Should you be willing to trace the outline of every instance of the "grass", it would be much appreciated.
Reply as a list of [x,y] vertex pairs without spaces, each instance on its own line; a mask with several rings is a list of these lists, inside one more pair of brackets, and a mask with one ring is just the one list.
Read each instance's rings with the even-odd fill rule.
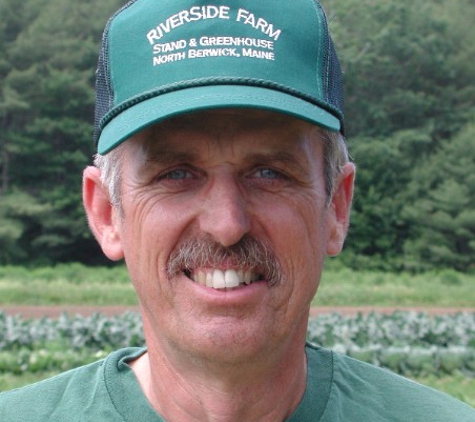
[[70,264],[54,267],[49,267],[33,269],[14,267],[0,267],[0,305],[118,305],[131,306],[137,304],[137,299],[124,267],[120,266],[112,268],[93,268],[85,267],[79,264]]
[[[312,304],[316,306],[382,306],[475,307],[475,275],[462,274],[451,270],[414,275],[406,273],[397,274],[372,271],[357,271],[331,266],[324,271],[319,290]],[[75,264],[53,267],[30,269],[15,267],[0,267],[0,305],[122,305],[131,306],[137,304],[136,296],[127,275],[126,269],[122,266],[111,268],[90,268]]]
[[464,307],[475,307],[475,275],[464,274],[449,270],[414,275],[406,273],[387,273],[372,271],[353,271],[347,268],[324,271],[318,292],[313,301],[314,306],[391,306]]
[[67,281],[56,281],[45,283],[39,281],[26,284],[19,284],[14,282],[4,281],[0,281],[0,304],[25,305],[118,305],[130,306],[137,304],[136,296],[132,287],[130,284],[121,284],[111,285],[96,283],[91,283],[80,285],[68,283]]

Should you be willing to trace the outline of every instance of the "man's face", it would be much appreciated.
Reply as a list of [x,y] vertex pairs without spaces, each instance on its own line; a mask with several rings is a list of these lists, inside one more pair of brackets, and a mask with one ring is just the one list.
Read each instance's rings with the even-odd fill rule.
[[306,122],[270,112],[243,110],[206,111],[173,119],[142,132],[127,142],[124,149],[122,179],[122,214],[116,225],[122,250],[141,305],[149,348],[164,347],[190,355],[233,362],[275,349],[279,345],[305,336],[309,304],[318,288],[324,256],[335,251],[335,234],[339,212],[326,196],[324,180],[323,147],[317,128]]

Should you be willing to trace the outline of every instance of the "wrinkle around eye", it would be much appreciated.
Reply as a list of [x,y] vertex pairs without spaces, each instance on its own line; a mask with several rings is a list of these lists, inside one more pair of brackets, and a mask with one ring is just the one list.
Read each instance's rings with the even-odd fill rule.
[[246,180],[248,184],[257,188],[272,191],[283,189],[313,189],[314,183],[307,174],[300,172],[282,170],[271,166],[263,166],[255,169],[247,174]]

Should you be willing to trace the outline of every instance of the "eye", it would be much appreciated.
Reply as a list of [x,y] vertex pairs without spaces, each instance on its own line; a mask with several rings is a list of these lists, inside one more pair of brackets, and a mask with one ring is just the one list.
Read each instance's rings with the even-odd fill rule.
[[254,174],[254,177],[258,178],[267,179],[274,179],[283,178],[284,176],[283,174],[271,168],[260,168],[262,169],[258,169]]
[[172,191],[180,191],[189,189],[196,185],[202,179],[199,172],[198,172],[193,169],[189,169],[185,167],[179,167],[175,168],[172,168],[164,171],[154,179],[154,182],[163,188]]
[[180,180],[189,179],[193,178],[193,174],[189,171],[182,169],[175,169],[165,174],[161,177],[162,179],[175,180]]
[[273,167],[256,167],[248,174],[247,179],[248,186],[257,189],[263,189],[267,191],[273,191],[281,189],[287,186],[291,183],[291,180],[287,174]]

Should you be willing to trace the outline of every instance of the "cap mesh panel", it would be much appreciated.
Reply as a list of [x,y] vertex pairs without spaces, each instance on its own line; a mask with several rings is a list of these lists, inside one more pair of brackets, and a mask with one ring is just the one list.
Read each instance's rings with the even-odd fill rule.
[[124,10],[137,1],[138,0],[130,0],[117,11],[109,20],[106,26],[103,36],[96,74],[96,82],[95,86],[96,90],[96,99],[94,121],[94,126],[93,139],[96,146],[97,146],[102,129],[100,123],[104,116],[109,113],[113,106],[113,91],[110,84],[110,75],[108,67],[108,36],[109,28],[114,18]]

